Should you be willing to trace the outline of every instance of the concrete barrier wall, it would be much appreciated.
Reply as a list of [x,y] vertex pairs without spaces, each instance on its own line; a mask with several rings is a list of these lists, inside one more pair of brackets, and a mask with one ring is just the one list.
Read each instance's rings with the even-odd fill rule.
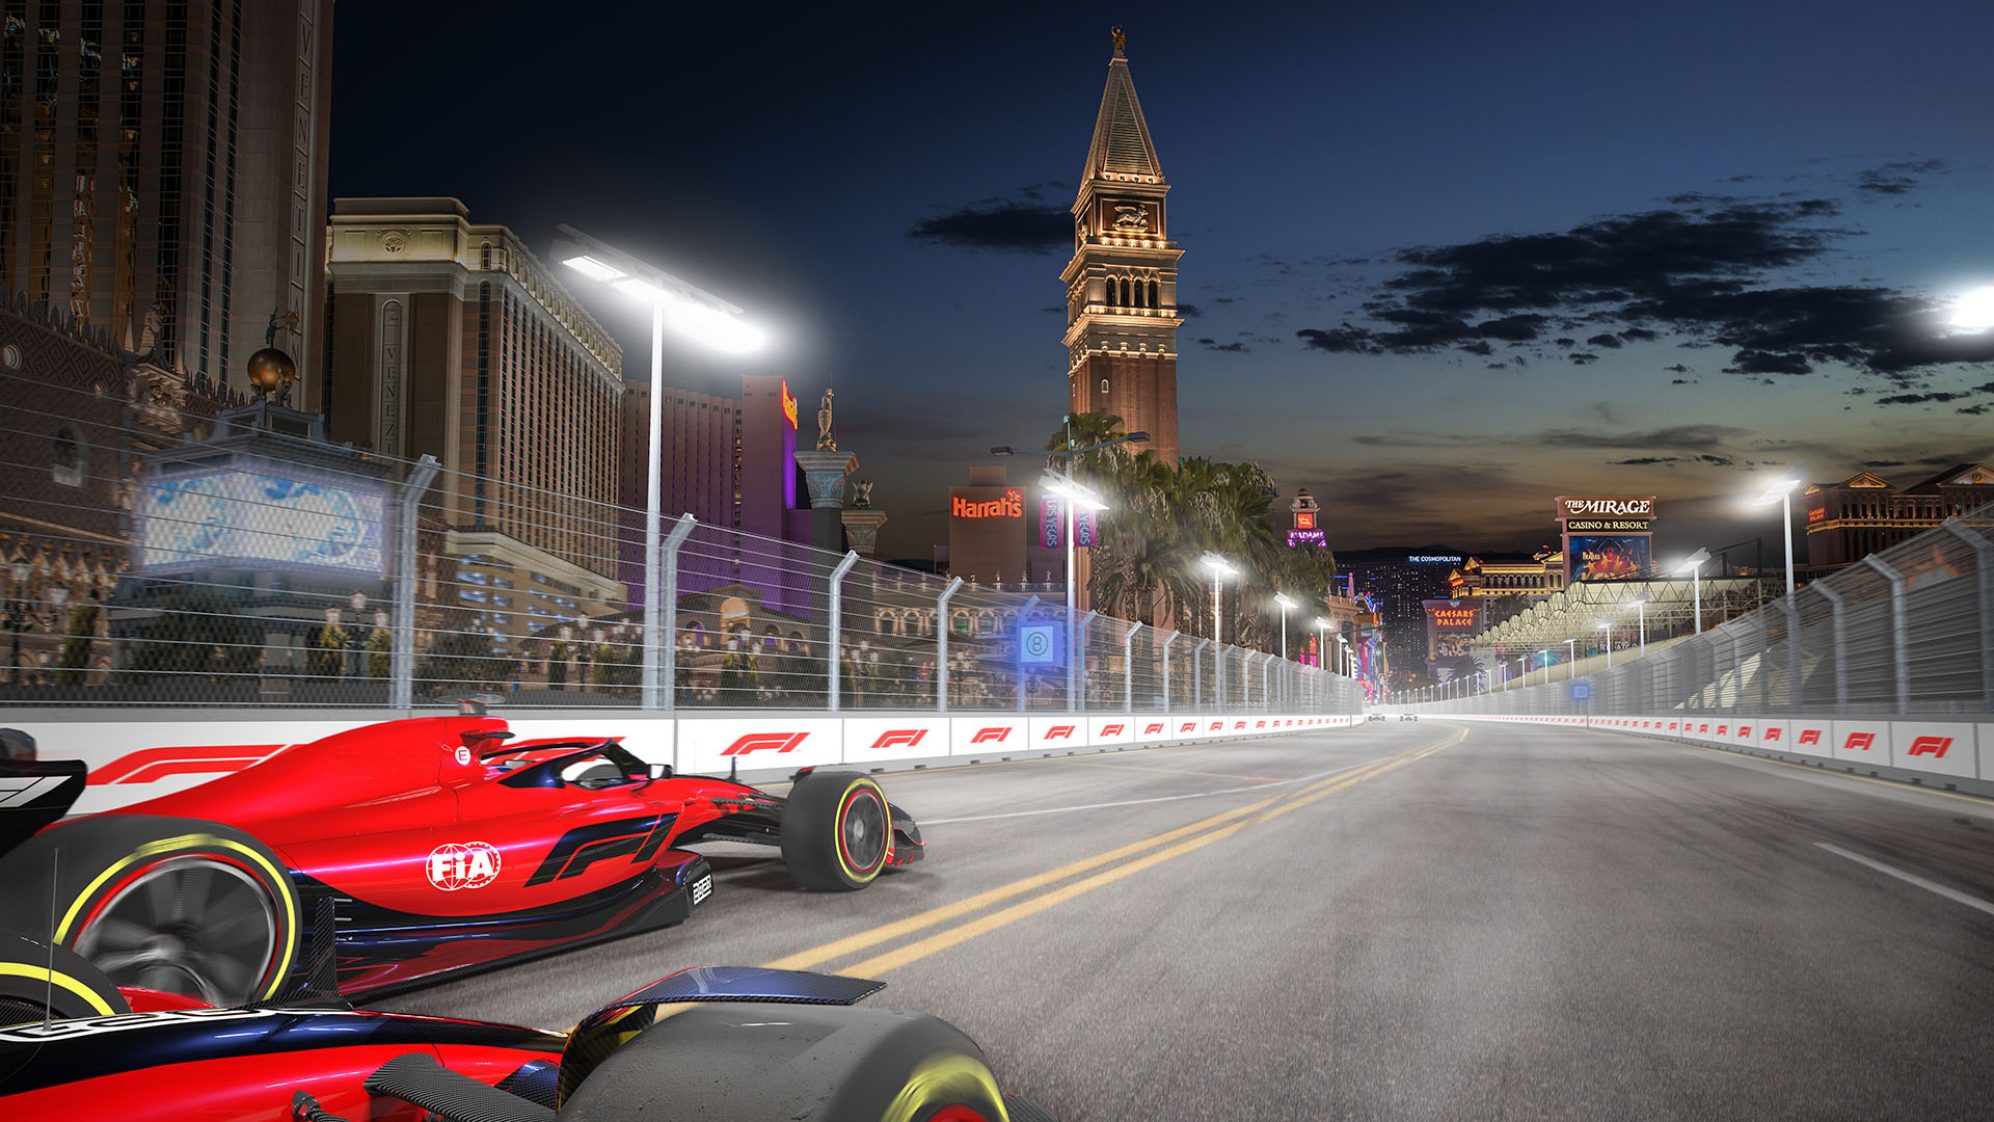
[[[876,771],[937,764],[967,764],[1113,748],[1250,738],[1349,727],[1365,720],[1361,714],[1000,714],[939,715],[931,713],[842,715],[811,711],[607,717],[586,710],[570,716],[540,712],[522,718],[500,713],[520,738],[615,738],[649,763],[669,763],[680,773],[723,774],[735,769],[745,781],[784,775],[804,766],[844,766]],[[234,773],[297,745],[376,720],[393,719],[401,714],[332,714],[276,719],[228,714],[191,718],[185,711],[109,720],[99,710],[73,714],[21,712],[0,715],[0,727],[20,728],[36,738],[42,758],[83,759],[91,768],[89,786],[75,808],[77,814],[114,809]]]
[[1434,718],[1592,729],[1678,741],[1788,759],[1851,772],[1906,779],[1925,785],[1994,794],[1994,721],[1984,717],[1886,718],[1835,718],[1675,712],[1648,716],[1500,715],[1430,714]]

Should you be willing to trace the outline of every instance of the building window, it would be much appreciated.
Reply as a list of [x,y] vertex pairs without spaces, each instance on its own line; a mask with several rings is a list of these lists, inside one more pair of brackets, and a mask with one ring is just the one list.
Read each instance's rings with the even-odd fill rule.
[[1160,292],[1158,281],[1150,280],[1148,287],[1148,306],[1152,308],[1160,307],[1159,291]]
[[1100,383],[1100,393],[1106,395],[1110,393],[1110,380],[1103,378]]
[[481,244],[480,251],[480,271],[489,271],[492,266],[492,251],[490,242],[486,241]]
[[53,443],[53,458],[52,477],[57,484],[73,487],[80,487],[82,483],[82,449],[74,431],[66,427],[57,430]]

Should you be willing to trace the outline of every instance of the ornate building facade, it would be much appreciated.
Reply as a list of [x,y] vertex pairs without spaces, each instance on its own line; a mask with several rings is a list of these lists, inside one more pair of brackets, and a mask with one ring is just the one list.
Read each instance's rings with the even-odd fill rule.
[[449,198],[337,199],[327,239],[330,346],[327,428],[330,437],[406,460],[433,454],[444,468],[431,493],[447,526],[446,551],[459,559],[459,595],[484,625],[521,639],[560,624],[623,610],[625,594],[618,576],[622,405],[621,348],[507,227],[471,223],[463,203]]
[[1149,441],[1137,444],[1174,468],[1178,459],[1176,363],[1178,260],[1183,253],[1168,236],[1166,197],[1169,190],[1132,82],[1120,28],[1116,28],[1106,84],[1073,211],[1074,255],[1060,276],[1066,290],[1069,412],[1106,412],[1123,418],[1126,432],[1148,432]]
[[[0,0],[0,286],[29,302],[61,309],[67,321],[197,385],[207,382],[242,387],[243,362],[277,329],[276,345],[304,358],[320,353],[333,0],[132,0],[58,3]],[[306,361],[296,400],[316,405],[320,390],[316,362]]]

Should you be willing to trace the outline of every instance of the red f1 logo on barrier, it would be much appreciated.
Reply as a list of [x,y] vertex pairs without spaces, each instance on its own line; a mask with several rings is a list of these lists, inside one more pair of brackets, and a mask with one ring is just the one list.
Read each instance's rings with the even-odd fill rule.
[[1114,724],[1103,727],[1101,736],[1106,737],[1120,736],[1124,733],[1125,726],[1118,724]]
[[731,756],[743,755],[766,749],[782,753],[790,752],[803,743],[809,734],[805,732],[787,733],[751,733],[739,737],[720,754]]
[[1144,736],[1163,734],[1165,726],[1161,723],[1152,723],[1145,726],[1143,732]]
[[1752,726],[1748,725],[1741,725],[1738,729],[1737,736],[1741,739],[1750,739],[1752,731]]
[[1938,758],[1945,757],[1954,737],[1920,736],[1913,740],[1907,751],[1908,756],[1932,755]]
[[1008,727],[992,727],[979,729],[970,739],[971,744],[990,742],[1001,742],[1007,739],[1009,734],[1012,730]]
[[1716,729],[1716,733],[1715,734],[1720,736],[1727,735],[1728,726],[1724,724],[1719,724]]
[[1781,737],[1781,729],[1777,726],[1767,726],[1762,737],[1768,741],[1778,741]]
[[1196,727],[1195,722],[1183,722],[1180,733],[1194,732]]
[[899,746],[917,746],[925,737],[927,729],[902,729],[884,731],[872,745],[873,750]]
[[1075,725],[1057,725],[1047,729],[1044,739],[1049,741],[1059,739],[1070,739],[1075,730]]
[[1800,745],[1819,745],[1821,738],[1821,729],[1804,729],[1796,742]]
[[1223,729],[1223,721],[1212,721],[1208,731],[1219,731]]
[[1699,724],[1698,732],[1703,733],[1708,733],[1710,729],[1709,723],[1705,722]]
[[1875,734],[1866,732],[1854,732],[1848,736],[1844,745],[1844,751],[1859,750],[1870,750],[1874,742]]

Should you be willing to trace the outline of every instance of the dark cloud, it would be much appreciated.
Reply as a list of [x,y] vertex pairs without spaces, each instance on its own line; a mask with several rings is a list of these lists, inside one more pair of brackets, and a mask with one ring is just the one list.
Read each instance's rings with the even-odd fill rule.
[[1619,349],[1624,345],[1622,339],[1616,335],[1603,333],[1589,337],[1586,341],[1589,346],[1611,349]]
[[1885,468],[1906,466],[1906,461],[1898,460],[1881,459],[1863,461],[1863,466],[1873,468]]
[[1641,466],[1680,462],[1684,457],[1674,456],[1661,457],[1651,456],[1647,456],[1613,461],[1609,462],[1614,465],[1625,466]]
[[[1994,333],[1944,336],[1935,330],[1936,303],[1925,297],[1880,286],[1775,285],[1776,273],[1813,262],[1858,231],[1832,224],[1838,205],[1824,198],[1746,199],[1698,194],[1677,196],[1663,209],[1600,218],[1561,232],[1495,236],[1453,245],[1403,249],[1390,256],[1401,271],[1382,282],[1363,309],[1368,321],[1297,332],[1314,349],[1367,354],[1420,354],[1474,339],[1535,342],[1547,322],[1616,323],[1606,336],[1647,341],[1666,333],[1685,345],[1718,345],[1733,351],[1731,370],[1748,375],[1798,375],[1832,363],[1903,381],[1921,371],[1948,364],[1994,362]],[[1495,317],[1532,317],[1527,337],[1517,341],[1487,330]],[[1900,176],[1930,173],[1927,160],[1894,167]],[[1574,347],[1577,340],[1560,335],[1553,344]]]
[[1073,234],[1072,216],[1066,207],[1042,204],[1041,184],[1021,189],[1015,197],[980,200],[948,214],[919,221],[907,231],[907,236],[917,241],[963,248],[1046,254],[1071,246]]
[[1240,341],[1233,341],[1223,344],[1206,346],[1208,350],[1233,353],[1251,353],[1252,348]]
[[1737,461],[1731,456],[1706,453],[1692,456],[1673,455],[1669,456],[1646,456],[1610,461],[1614,466],[1640,466],[1679,463],[1699,463],[1727,467],[1736,466]]
[[1697,380],[1678,377],[1671,380],[1671,385],[1684,385],[1697,384]]
[[1928,392],[1924,393],[1904,393],[1876,398],[1876,405],[1887,405],[1937,403],[1947,403],[1971,396],[1969,392]]
[[[1180,302],[1176,307],[1179,315],[1185,318],[1195,318],[1202,315],[1201,308],[1195,304]],[[1231,302],[1226,300],[1218,301],[1224,303]]]
[[1692,369],[1681,363],[1676,363],[1662,368],[1667,372],[1682,374],[1690,373]]
[[1987,403],[1981,403],[1976,405],[1960,407],[1957,412],[1964,415],[1979,416],[1988,413],[1994,406]]
[[1538,433],[1528,438],[1527,443],[1568,447],[1618,449],[1624,448],[1697,452],[1714,451],[1728,440],[1749,435],[1749,430],[1716,424],[1691,424],[1656,429],[1619,432],[1588,430],[1552,430]]
[[1574,352],[1569,355],[1571,361],[1574,365],[1585,366],[1597,361],[1598,354],[1583,352]]
[[1492,345],[1482,339],[1460,344],[1460,349],[1467,353],[1485,357],[1492,356],[1494,352]]
[[1937,158],[1886,163],[1860,172],[1857,177],[1857,188],[1864,192],[1879,195],[1904,195],[1919,186],[1923,177],[1943,172],[1946,166]]

